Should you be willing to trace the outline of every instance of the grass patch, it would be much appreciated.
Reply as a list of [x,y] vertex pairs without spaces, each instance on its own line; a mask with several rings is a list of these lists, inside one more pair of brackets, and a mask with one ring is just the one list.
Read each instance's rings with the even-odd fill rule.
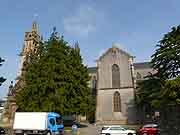
[[71,130],[71,127],[64,127],[64,130]]

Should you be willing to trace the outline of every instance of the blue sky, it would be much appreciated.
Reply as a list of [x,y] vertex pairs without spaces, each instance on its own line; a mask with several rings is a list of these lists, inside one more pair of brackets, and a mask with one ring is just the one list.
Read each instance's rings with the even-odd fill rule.
[[95,60],[108,48],[112,46],[112,43],[119,43],[119,47],[125,50],[134,56],[136,55],[135,62],[149,61],[152,54],[155,49],[155,45],[162,37],[165,33],[169,31],[172,26],[176,26],[180,24],[180,7],[179,9],[180,1],[178,0],[0,0],[0,57],[4,58],[6,61],[0,69],[0,76],[6,77],[7,81],[0,88],[0,98],[6,95],[10,81],[15,79],[17,74],[19,63],[19,59],[18,55],[23,45],[24,32],[30,30],[32,22],[36,17],[39,33],[44,36],[44,40],[48,38],[54,26],[56,26],[59,33],[64,36],[65,40],[72,44],[78,41],[80,45],[81,51],[85,64],[89,66],[96,66]]

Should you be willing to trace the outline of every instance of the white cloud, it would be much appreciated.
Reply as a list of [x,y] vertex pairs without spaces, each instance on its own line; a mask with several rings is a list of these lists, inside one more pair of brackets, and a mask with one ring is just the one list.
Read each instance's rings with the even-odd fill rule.
[[100,20],[102,17],[101,13],[100,13],[95,9],[89,5],[81,5],[76,11],[69,16],[65,17],[63,21],[64,28],[66,32],[73,34],[77,34],[81,36],[88,36],[89,33],[94,32],[95,32],[97,28],[97,24]]

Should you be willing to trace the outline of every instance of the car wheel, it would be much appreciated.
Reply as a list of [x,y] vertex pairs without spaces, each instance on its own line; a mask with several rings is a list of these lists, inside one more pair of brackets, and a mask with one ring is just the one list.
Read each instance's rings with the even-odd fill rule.
[[132,133],[128,133],[128,135],[134,135]]
[[104,135],[112,135],[108,133],[106,134]]

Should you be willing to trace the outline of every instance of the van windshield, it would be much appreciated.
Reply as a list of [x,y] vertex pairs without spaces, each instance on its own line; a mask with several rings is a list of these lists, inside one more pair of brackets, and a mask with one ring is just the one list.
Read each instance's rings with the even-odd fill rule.
[[57,125],[63,124],[63,122],[62,117],[56,117],[56,121]]

